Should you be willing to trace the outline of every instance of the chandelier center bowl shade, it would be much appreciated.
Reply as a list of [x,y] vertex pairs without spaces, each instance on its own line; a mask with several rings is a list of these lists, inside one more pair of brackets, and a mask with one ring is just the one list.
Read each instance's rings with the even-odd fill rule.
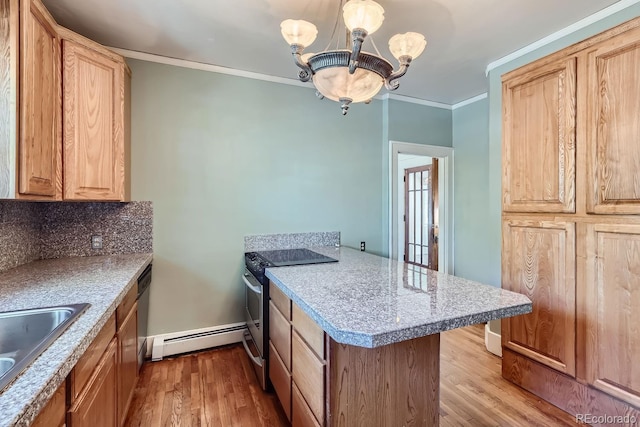
[[395,90],[399,85],[398,79],[404,76],[412,60],[418,57],[426,47],[427,42],[422,34],[411,32],[394,35],[389,41],[389,49],[399,63],[399,68],[394,71],[393,65],[378,53],[362,52],[362,46],[366,38],[380,28],[384,20],[384,8],[372,0],[348,0],[343,7],[343,19],[351,37],[351,50],[347,49],[326,50],[318,53],[308,54],[303,51],[316,40],[317,27],[308,21],[288,19],[281,23],[281,34],[290,47],[295,63],[300,69],[298,76],[302,82],[312,80],[320,98],[326,98],[341,103],[343,116],[347,112],[351,103],[368,102],[379,92],[383,85],[389,90]]

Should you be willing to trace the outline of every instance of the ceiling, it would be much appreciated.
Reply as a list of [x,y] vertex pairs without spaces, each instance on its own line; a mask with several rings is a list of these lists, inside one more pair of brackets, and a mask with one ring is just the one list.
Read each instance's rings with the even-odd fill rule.
[[[298,69],[292,61],[289,48],[280,35],[279,23],[286,18],[303,19],[313,22],[319,29],[318,39],[306,51],[318,52],[327,46],[333,29],[341,0],[181,0],[43,0],[59,23],[104,45],[281,77],[296,79]],[[385,23],[372,37],[380,52],[395,64],[387,45],[389,37],[398,32],[414,31],[423,33],[429,42],[425,52],[413,62],[406,76],[402,78],[396,94],[449,104],[453,104],[485,92],[488,88],[484,70],[489,63],[559,30],[617,2],[610,0],[377,0],[385,9]],[[373,51],[368,41],[363,50]]]

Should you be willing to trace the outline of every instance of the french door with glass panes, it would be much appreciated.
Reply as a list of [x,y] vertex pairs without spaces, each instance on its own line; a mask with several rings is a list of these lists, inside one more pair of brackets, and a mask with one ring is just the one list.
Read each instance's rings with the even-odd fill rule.
[[404,183],[405,187],[405,241],[404,262],[426,267],[434,270],[438,270],[438,161],[434,158],[431,165],[428,165],[405,169]]

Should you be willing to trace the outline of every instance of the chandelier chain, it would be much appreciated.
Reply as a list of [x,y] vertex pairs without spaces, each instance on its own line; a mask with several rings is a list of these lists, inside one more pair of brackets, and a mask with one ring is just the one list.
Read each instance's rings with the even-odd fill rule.
[[[328,51],[335,36],[339,23],[342,13],[342,8],[344,0],[339,0],[338,3],[338,8],[334,25],[331,36],[327,45],[324,50],[324,51]],[[336,47],[339,42],[339,37],[336,45]]]
[[382,55],[378,49],[375,43],[373,38],[370,35],[368,38],[373,46],[378,56],[382,57]]

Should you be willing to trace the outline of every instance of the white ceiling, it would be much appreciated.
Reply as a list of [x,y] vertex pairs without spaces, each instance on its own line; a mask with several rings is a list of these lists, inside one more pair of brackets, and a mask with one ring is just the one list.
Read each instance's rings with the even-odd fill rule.
[[[292,61],[289,48],[280,35],[279,23],[286,18],[305,19],[317,25],[319,37],[307,51],[317,52],[324,49],[328,43],[341,0],[43,0],[60,24],[105,45],[270,75],[295,79],[298,70]],[[406,76],[402,78],[396,94],[449,104],[456,103],[487,91],[485,69],[489,63],[582,19],[618,1],[611,0],[377,0],[385,9],[385,23],[373,36],[381,53],[395,64],[386,44],[394,33],[410,31],[422,32],[429,42],[424,54],[413,62]],[[365,43],[365,50],[373,50],[370,44]]]

